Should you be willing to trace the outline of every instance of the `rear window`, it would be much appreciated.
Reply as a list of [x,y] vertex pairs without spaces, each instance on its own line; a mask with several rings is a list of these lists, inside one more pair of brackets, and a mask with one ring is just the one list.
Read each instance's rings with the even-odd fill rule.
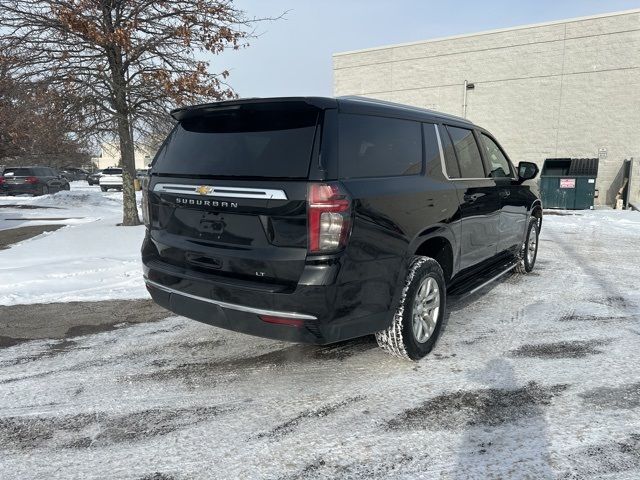
[[8,168],[4,170],[3,175],[6,176],[14,176],[18,177],[25,176],[30,176],[34,175],[33,170],[34,169],[26,168]]
[[350,114],[341,114],[339,120],[339,169],[341,178],[355,178],[412,175],[420,174],[422,170],[422,143],[421,124],[418,122],[392,118]]
[[183,119],[175,128],[154,160],[153,172],[167,174],[285,178],[304,178],[308,176],[316,129],[320,115],[319,110],[302,102],[251,104],[224,108],[194,117]]
[[122,169],[106,169],[102,171],[102,174],[109,175],[117,175],[122,174]]

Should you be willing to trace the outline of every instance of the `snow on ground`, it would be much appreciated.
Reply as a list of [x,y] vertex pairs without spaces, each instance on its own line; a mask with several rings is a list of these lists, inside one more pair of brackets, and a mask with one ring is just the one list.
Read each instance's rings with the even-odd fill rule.
[[419,363],[402,362],[381,352],[370,337],[327,347],[300,346],[228,332],[177,317],[72,339],[32,341],[0,350],[0,471],[3,478],[251,479],[416,478],[473,479],[501,478],[640,479],[640,292],[638,288],[640,260],[640,214],[635,212],[587,211],[569,215],[548,215],[544,218],[538,261],[533,274],[509,276],[465,300],[451,306],[445,330],[434,352]]
[[98,186],[88,186],[86,182],[72,182],[71,190],[38,197],[22,196],[0,197],[0,230],[28,225],[50,225],[63,224],[68,226],[54,232],[46,233],[20,243],[7,250],[0,251],[0,305],[43,303],[58,301],[89,300],[148,297],[141,275],[140,248],[144,234],[144,227],[118,227],[117,223],[122,222],[122,193],[113,191],[102,193]]

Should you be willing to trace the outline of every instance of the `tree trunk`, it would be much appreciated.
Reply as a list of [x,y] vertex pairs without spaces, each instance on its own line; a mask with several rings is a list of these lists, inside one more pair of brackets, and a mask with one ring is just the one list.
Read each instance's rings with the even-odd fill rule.
[[[106,47],[113,86],[113,94],[112,105],[115,110],[120,147],[122,173],[123,211],[123,226],[133,226],[141,224],[138,214],[134,184],[136,173],[132,127],[130,121],[127,91],[126,71],[123,67],[123,56],[121,48],[117,43],[112,43]],[[116,31],[113,17],[114,7],[112,2],[102,2],[103,23],[108,34],[112,34]]]
[[133,226],[141,224],[138,213],[134,183],[136,176],[134,149],[131,126],[127,114],[118,114],[118,131],[120,146],[122,169],[122,178],[123,184],[122,188],[123,196],[123,220],[122,225],[127,226]]

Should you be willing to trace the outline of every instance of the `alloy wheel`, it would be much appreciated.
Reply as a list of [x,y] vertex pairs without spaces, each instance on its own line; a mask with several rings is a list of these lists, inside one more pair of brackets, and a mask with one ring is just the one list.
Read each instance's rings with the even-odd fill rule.
[[413,331],[416,341],[420,343],[425,343],[430,337],[435,329],[439,317],[440,305],[440,291],[436,280],[432,276],[427,276],[422,281],[417,291],[413,305],[413,319],[412,323]]

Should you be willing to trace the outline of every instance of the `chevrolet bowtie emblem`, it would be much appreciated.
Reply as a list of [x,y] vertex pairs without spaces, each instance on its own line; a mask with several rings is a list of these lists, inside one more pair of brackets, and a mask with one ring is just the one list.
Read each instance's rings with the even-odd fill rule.
[[196,192],[201,195],[207,195],[213,192],[213,187],[203,185],[196,188]]

